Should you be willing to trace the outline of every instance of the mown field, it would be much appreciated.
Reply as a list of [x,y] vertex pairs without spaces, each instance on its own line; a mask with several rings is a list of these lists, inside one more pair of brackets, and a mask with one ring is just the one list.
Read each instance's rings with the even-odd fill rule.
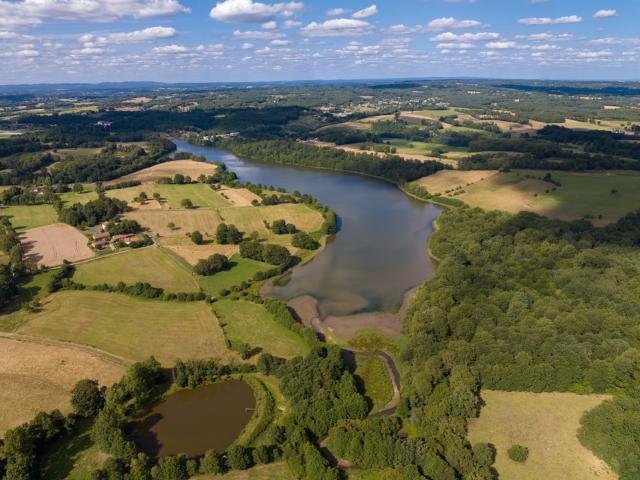
[[94,286],[104,284],[116,285],[120,281],[130,285],[139,282],[147,282],[168,292],[191,292],[198,291],[198,284],[188,265],[171,253],[162,248],[147,248],[143,249],[127,251],[87,263],[78,265],[73,278],[78,283]]
[[308,353],[309,348],[302,338],[277,322],[261,305],[246,301],[221,300],[214,304],[214,310],[223,328],[225,334],[230,341],[243,342],[253,347],[259,347],[264,351],[283,358],[289,358]]
[[42,311],[28,316],[24,325],[19,329],[19,333],[51,338],[93,346],[131,360],[143,360],[152,355],[165,365],[172,365],[177,359],[214,357],[226,360],[230,357],[225,345],[223,333],[208,305],[203,302],[180,303],[141,299],[118,294],[84,291],[63,291],[48,297],[43,303]]
[[16,230],[26,230],[55,223],[59,220],[53,205],[44,205],[22,206],[24,205],[4,207],[0,209],[0,215],[9,217],[12,225]]
[[[496,446],[497,454],[495,466],[502,480],[564,480],[569,479],[592,480],[612,480],[617,478],[605,463],[580,444],[576,436],[580,418],[585,412],[597,406],[607,397],[595,395],[578,395],[567,393],[500,392],[483,390],[482,397],[485,403],[479,418],[471,420],[468,437],[471,443],[488,442]],[[529,456],[525,463],[516,463],[507,456],[507,450],[516,443],[529,448]]]
[[161,199],[160,203],[163,208],[178,209],[182,209],[181,202],[184,199],[190,199],[196,208],[215,208],[228,206],[231,204],[208,185],[200,183],[181,185],[165,184],[146,184],[122,189],[110,190],[107,193],[108,196],[126,201],[134,207],[138,207],[139,203],[133,201],[144,191],[150,200],[156,193],[160,195]]
[[256,273],[269,271],[273,266],[260,262],[249,259],[243,259],[237,254],[230,257],[230,261],[232,265],[230,270],[223,271],[211,276],[196,276],[197,283],[205,292],[211,295],[218,295],[221,290],[228,289],[239,285],[244,281],[250,281]]
[[172,177],[176,174],[182,174],[190,177],[194,180],[201,175],[212,175],[217,171],[218,167],[211,163],[188,160],[174,160],[156,165],[139,171],[120,178],[110,183],[129,181],[153,182],[163,177]]
[[110,385],[119,379],[124,372],[124,367],[108,359],[72,346],[40,343],[4,337],[0,337],[0,434],[30,419],[41,410],[47,411],[58,409],[66,413],[70,411],[70,393],[77,381],[86,378],[94,378],[104,385]]

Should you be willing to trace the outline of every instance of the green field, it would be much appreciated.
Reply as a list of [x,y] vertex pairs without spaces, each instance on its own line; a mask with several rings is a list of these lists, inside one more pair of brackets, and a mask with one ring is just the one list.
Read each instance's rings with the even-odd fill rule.
[[207,293],[211,295],[218,295],[221,290],[226,289],[231,289],[232,287],[240,285],[243,281],[251,281],[256,273],[270,270],[273,266],[260,262],[249,259],[242,258],[238,255],[234,255],[230,259],[233,266],[230,270],[224,271],[211,276],[196,276],[197,284]]
[[35,300],[42,301],[48,294],[46,287],[54,271],[50,271],[26,277],[21,280],[18,286],[18,294],[15,302],[10,304],[4,311],[0,312],[0,331],[5,331],[10,332],[15,330],[27,320],[29,313],[24,309],[19,309],[22,305]]
[[85,285],[116,284],[121,281],[129,285],[139,282],[147,282],[168,292],[192,292],[200,290],[198,284],[188,265],[179,258],[162,248],[146,248],[139,250],[133,250],[118,254],[79,265],[74,276],[74,281]]
[[261,305],[246,301],[221,300],[214,304],[214,311],[219,318],[225,334],[230,341],[243,342],[253,347],[257,347],[276,356],[288,358],[308,353],[309,348],[302,338],[277,322]]
[[294,478],[290,473],[285,463],[277,463],[273,464],[257,466],[251,469],[243,471],[232,471],[224,475],[206,476],[200,476],[194,477],[194,480],[291,480]]
[[63,291],[50,296],[43,305],[42,311],[28,316],[26,323],[19,329],[20,333],[52,338],[96,347],[132,360],[143,360],[152,355],[166,365],[171,365],[178,359],[215,357],[226,360],[228,356],[223,333],[211,312],[210,307],[203,302],[180,303],[141,299],[118,294],[86,291]]
[[387,367],[382,359],[378,357],[360,355],[356,355],[356,368],[355,375],[361,379],[364,389],[364,393],[373,403],[373,411],[378,410],[385,406],[393,397],[393,388]]
[[187,198],[191,200],[196,208],[214,208],[227,207],[231,204],[206,184],[197,183],[183,185],[147,184],[123,189],[109,190],[107,193],[108,196],[126,201],[134,206],[133,199],[138,196],[141,192],[145,192],[150,200],[154,193],[160,193],[162,204],[172,209],[182,209],[181,201]]
[[272,223],[274,220],[283,219],[289,223],[293,223],[300,230],[311,232],[318,230],[321,226],[323,221],[322,215],[318,212],[304,205],[298,204],[284,204],[280,205],[255,207],[251,206],[243,207],[223,208],[219,209],[219,214],[223,222],[235,224],[240,230],[249,233],[256,231],[274,236],[270,231],[265,228],[264,222]]
[[59,222],[58,221],[57,213],[52,205],[34,205],[30,206],[11,206],[0,209],[0,215],[9,217],[13,227],[17,230],[25,230]]
[[60,199],[68,206],[73,204],[78,203],[84,204],[90,201],[98,199],[97,193],[93,190],[89,190],[86,186],[84,191],[80,193],[71,191],[66,193],[60,194]]

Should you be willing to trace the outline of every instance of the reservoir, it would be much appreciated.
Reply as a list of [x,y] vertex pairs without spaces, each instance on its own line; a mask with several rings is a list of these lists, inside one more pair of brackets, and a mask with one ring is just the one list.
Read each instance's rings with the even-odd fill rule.
[[439,207],[410,198],[392,184],[379,180],[350,174],[245,161],[226,151],[210,147],[201,147],[182,141],[175,141],[179,150],[203,156],[209,161],[224,163],[241,181],[283,187],[290,192],[295,190],[312,195],[337,213],[339,220],[339,232],[326,248],[309,263],[295,267],[285,282],[279,282],[274,288],[275,295],[285,301],[303,295],[310,295],[317,299],[319,312],[322,318],[332,315],[341,316],[374,311],[395,312],[401,307],[405,293],[433,276],[436,263],[428,256],[427,243],[434,231],[433,222],[441,211]]
[[245,381],[229,380],[189,390],[182,390],[165,398],[141,419],[132,425],[132,436],[137,446],[150,457],[155,458],[182,453],[192,456],[203,455],[209,448],[221,454],[235,441],[251,418],[256,402],[251,388]]

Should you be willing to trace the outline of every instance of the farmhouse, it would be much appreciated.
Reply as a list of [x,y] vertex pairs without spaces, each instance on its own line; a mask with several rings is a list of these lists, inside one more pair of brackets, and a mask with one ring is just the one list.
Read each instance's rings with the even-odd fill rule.
[[120,235],[115,235],[112,237],[112,241],[115,242],[122,242],[127,245],[129,245],[133,242],[139,240],[139,237],[135,234],[118,234]]

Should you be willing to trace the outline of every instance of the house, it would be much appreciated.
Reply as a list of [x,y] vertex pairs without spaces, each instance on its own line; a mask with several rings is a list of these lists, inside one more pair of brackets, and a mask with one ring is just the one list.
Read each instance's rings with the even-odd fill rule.
[[98,240],[94,241],[93,245],[95,249],[101,249],[108,245],[109,243],[109,241],[105,239],[100,239],[102,240]]
[[108,242],[109,241],[111,236],[110,235],[108,232],[100,232],[102,233],[97,233],[93,234],[93,237],[94,241],[99,241],[104,240]]
[[133,242],[139,240],[138,236],[135,234],[118,234],[120,235],[115,235],[112,237],[112,241],[115,242],[121,241],[127,245],[129,245]]

